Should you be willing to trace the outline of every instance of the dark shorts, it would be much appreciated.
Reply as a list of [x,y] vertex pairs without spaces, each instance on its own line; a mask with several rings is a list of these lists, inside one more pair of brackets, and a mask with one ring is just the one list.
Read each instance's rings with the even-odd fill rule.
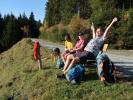
[[82,53],[83,52],[77,52],[72,54],[74,55],[72,56],[76,57],[80,57]]
[[82,51],[84,52],[80,52],[82,53],[74,56],[77,57],[79,57],[81,63],[82,62],[86,62],[86,60],[92,60],[96,58],[94,54],[92,52],[86,51]]

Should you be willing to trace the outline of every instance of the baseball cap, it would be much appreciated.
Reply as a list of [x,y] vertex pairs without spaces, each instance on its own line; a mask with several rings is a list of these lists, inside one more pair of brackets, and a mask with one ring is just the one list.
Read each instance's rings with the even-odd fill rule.
[[84,35],[84,33],[80,32],[78,32],[78,36]]

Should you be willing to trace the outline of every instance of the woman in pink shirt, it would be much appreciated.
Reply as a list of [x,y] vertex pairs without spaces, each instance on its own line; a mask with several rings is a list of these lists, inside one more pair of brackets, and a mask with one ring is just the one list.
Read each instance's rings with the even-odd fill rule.
[[79,32],[78,35],[79,39],[78,39],[74,48],[70,50],[70,54],[77,55],[81,53],[83,50],[84,52],[85,45],[86,47],[87,42],[83,33]]

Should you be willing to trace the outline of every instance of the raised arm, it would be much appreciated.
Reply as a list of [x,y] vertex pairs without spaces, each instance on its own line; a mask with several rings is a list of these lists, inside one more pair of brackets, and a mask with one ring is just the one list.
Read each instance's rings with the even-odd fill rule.
[[96,35],[95,36],[95,31],[94,24],[92,22],[91,28],[93,36],[94,39]]
[[112,22],[110,24],[106,29],[103,35],[104,38],[106,38],[108,32],[111,27],[117,20],[116,16],[115,18],[113,18]]

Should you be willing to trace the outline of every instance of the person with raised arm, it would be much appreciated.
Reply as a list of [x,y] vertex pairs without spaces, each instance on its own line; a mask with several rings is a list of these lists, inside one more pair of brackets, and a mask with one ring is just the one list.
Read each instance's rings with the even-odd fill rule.
[[103,33],[100,27],[96,29],[96,33],[95,30],[93,23],[91,27],[91,28],[93,35],[93,37],[88,43],[84,49],[84,51],[79,55],[73,58],[72,56],[71,58],[71,55],[68,56],[66,60],[63,72],[64,74],[68,72],[70,68],[74,66],[76,63],[80,62],[84,62],[89,59],[91,59],[95,57],[96,58],[100,50],[100,48],[103,44],[107,36],[107,34],[109,30],[112,26],[117,20],[116,16],[115,19],[114,17],[111,23],[110,23],[104,32]]

